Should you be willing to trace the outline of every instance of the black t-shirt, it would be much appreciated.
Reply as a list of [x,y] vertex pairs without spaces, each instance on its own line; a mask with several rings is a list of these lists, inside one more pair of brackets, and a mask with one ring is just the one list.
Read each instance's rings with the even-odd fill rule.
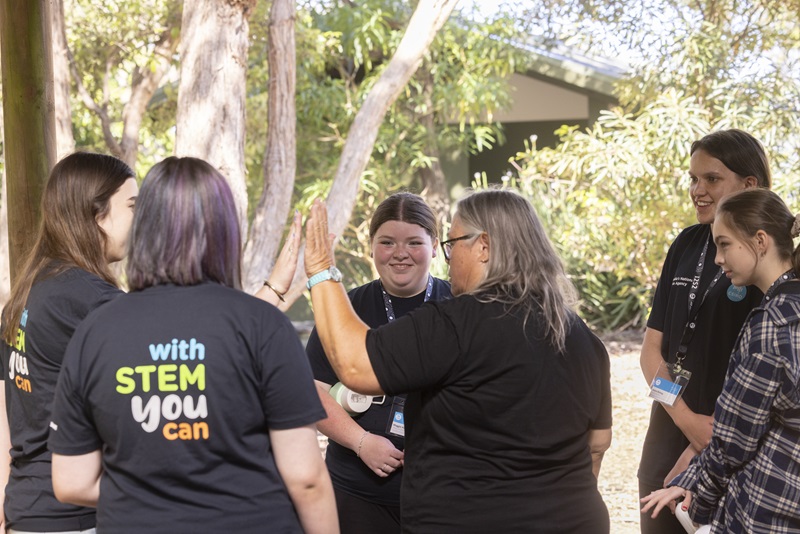
[[189,287],[162,285],[124,295],[87,318],[76,331],[68,347],[55,398],[49,446],[54,453],[77,456],[102,449],[103,465],[97,516],[97,529],[118,533],[209,531],[213,532],[301,532],[299,521],[277,468],[271,448],[269,430],[293,429],[325,418],[300,341],[288,319],[274,307],[244,293],[211,282]]
[[[325,460],[335,487],[344,492],[378,504],[399,506],[402,473],[401,469],[384,478],[377,477],[352,450],[330,440]],[[376,280],[352,290],[348,294],[354,309],[360,318],[372,329],[388,323],[380,282]],[[404,439],[386,432],[388,420],[392,414],[393,396],[388,395],[379,403],[375,403],[365,412],[354,416],[354,420],[364,429],[387,438],[401,451],[404,447]],[[331,385],[339,381],[325,354],[317,333],[314,329],[305,348],[316,380]],[[391,297],[392,305],[396,317],[400,318],[424,303],[424,293],[408,298]],[[451,299],[450,286],[447,282],[434,278],[430,301]]]
[[536,314],[529,317],[525,328],[522,313],[508,313],[500,303],[481,303],[472,295],[463,295],[451,300],[424,305],[410,315],[367,333],[367,350],[377,379],[386,393],[409,392],[406,407],[406,451],[401,505],[404,532],[609,532],[608,512],[597,489],[587,440],[589,430],[611,428],[610,360],[602,344],[575,315],[566,337],[566,354],[559,354],[544,340],[542,320]]
[[[739,332],[750,310],[759,304],[764,294],[754,286],[736,288],[724,274],[707,295],[701,306],[695,322],[696,328],[688,346],[687,355],[682,365],[693,374],[682,396],[688,407],[698,414],[713,415],[716,400],[722,389],[730,355]],[[647,326],[664,334],[661,350],[662,359],[673,364],[689,316],[688,305],[691,286],[702,250],[708,240],[708,247],[696,299],[702,299],[720,268],[714,263],[716,247],[712,240],[710,226],[698,224],[685,229],[670,247],[655,294],[651,313]],[[689,443],[659,402],[653,402],[649,426],[645,440],[638,476],[642,482],[654,486],[661,486],[666,476]]]
[[11,472],[6,490],[5,515],[8,528],[25,531],[57,531],[92,529],[95,523],[95,510],[57,502],[53,492],[51,477],[51,455],[47,448],[48,427],[56,385],[67,345],[77,325],[93,310],[102,304],[122,294],[120,290],[97,276],[76,268],[71,268],[59,274],[38,281],[32,287],[25,305],[15,347],[0,342],[0,376],[4,383],[11,442]]

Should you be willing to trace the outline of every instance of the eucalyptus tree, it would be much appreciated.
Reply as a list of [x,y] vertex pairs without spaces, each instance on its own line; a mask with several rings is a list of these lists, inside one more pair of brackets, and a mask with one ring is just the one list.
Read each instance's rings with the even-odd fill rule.
[[2,56],[3,128],[5,134],[3,144],[4,170],[6,174],[6,192],[1,200],[6,201],[9,247],[8,259],[11,283],[20,268],[25,257],[32,246],[41,216],[40,200],[47,177],[56,157],[55,126],[52,104],[53,87],[52,80],[52,60],[50,52],[50,29],[49,4],[45,2],[27,2],[23,0],[3,0],[0,4],[0,47]]
[[[474,150],[490,145],[503,134],[490,116],[508,102],[508,76],[522,66],[520,53],[507,43],[514,30],[507,17],[476,23],[461,13],[440,28],[420,60],[422,64],[403,86],[395,102],[386,107],[385,117],[373,112],[367,113],[377,125],[374,143],[359,144],[366,166],[348,187],[354,206],[345,220],[353,221],[341,233],[347,253],[342,260],[356,278],[373,276],[366,260],[368,250],[364,222],[376,204],[386,195],[402,187],[425,193],[445,213],[449,211],[449,190],[442,172],[437,172],[441,151]],[[361,2],[329,2],[303,7],[297,11],[297,163],[296,196],[308,199],[329,194],[341,165],[353,159],[342,151],[354,132],[355,118],[398,49],[403,36],[410,33],[406,26],[412,12],[407,3],[388,0],[365,0]],[[265,133],[267,98],[259,88],[267,77],[265,60],[269,51],[266,18],[258,15],[259,7],[251,20],[251,60],[249,72],[248,135],[262,137]],[[261,154],[247,148],[251,194],[258,193],[262,184],[251,178],[261,171]],[[273,232],[285,224],[286,211],[273,211]],[[343,206],[333,194],[330,206]],[[254,223],[251,233],[266,227]]]
[[72,118],[78,146],[107,151],[136,168],[143,142],[142,129],[151,99],[168,76],[176,60],[176,52],[180,40],[181,0],[65,0],[66,29],[70,69],[77,99]]

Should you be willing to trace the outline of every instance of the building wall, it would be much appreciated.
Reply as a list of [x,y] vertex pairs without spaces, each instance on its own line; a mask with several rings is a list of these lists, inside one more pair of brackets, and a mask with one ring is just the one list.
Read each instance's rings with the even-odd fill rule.
[[507,173],[515,174],[515,168],[508,160],[525,150],[526,142],[530,143],[532,136],[536,136],[537,148],[555,147],[559,141],[555,133],[563,125],[578,126],[581,130],[589,127],[597,118],[602,110],[608,109],[616,102],[612,97],[589,90],[585,90],[560,81],[534,74],[530,76],[514,74],[511,80],[513,104],[510,109],[496,114],[494,120],[503,123],[505,142],[477,154],[469,154],[465,151],[450,156],[444,155],[442,165],[450,184],[453,198],[458,198],[463,188],[468,186],[484,172],[490,182],[497,182]]

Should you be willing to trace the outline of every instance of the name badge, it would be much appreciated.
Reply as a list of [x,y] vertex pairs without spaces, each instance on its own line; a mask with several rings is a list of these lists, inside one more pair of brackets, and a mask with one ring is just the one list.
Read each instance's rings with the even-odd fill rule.
[[405,399],[401,397],[395,397],[393,402],[389,420],[387,423],[386,433],[392,435],[400,437],[404,437],[405,433],[404,428],[404,409]]
[[657,401],[669,406],[673,406],[682,395],[691,377],[691,372],[679,365],[662,362],[659,367],[658,371],[651,383],[649,396]]

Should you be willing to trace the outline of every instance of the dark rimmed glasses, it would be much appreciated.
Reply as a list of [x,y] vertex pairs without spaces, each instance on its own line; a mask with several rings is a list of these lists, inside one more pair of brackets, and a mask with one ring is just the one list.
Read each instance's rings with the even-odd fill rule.
[[469,234],[455,238],[443,241],[440,243],[443,251],[445,261],[448,262],[450,261],[450,256],[453,244],[458,241],[470,239],[478,235],[479,234],[473,233]]

